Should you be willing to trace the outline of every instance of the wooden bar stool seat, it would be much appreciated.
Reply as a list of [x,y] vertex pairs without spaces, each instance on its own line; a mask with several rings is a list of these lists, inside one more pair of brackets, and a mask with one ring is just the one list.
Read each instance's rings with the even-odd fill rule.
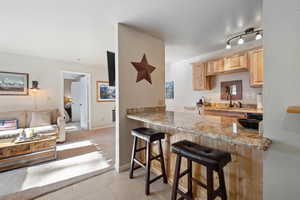
[[[165,133],[156,131],[154,129],[141,127],[142,128],[137,128],[132,130],[131,133],[133,135],[134,139],[131,158],[131,162],[129,178],[132,179],[134,170],[135,170],[141,167],[146,168],[146,177],[145,194],[149,196],[150,190],[150,184],[161,178],[163,178],[163,182],[167,184],[167,178],[165,170],[163,153],[161,140],[165,138]],[[157,160],[160,162],[162,174],[150,180],[150,175],[151,161],[153,160]],[[159,154],[154,156],[152,155],[151,148],[151,144],[156,141],[160,142],[159,143]],[[136,158],[136,153],[145,150],[146,160],[145,164],[141,162],[141,161]],[[145,143],[145,147],[140,148],[138,149],[137,147],[138,139],[143,140]],[[139,166],[135,166],[136,163]]]
[[[181,194],[181,199],[193,200],[192,187],[192,180],[196,183],[207,190],[207,200],[213,200],[219,196],[222,200],[226,200],[227,198],[225,181],[223,169],[231,160],[231,156],[230,153],[202,146],[186,140],[185,140],[172,144],[172,152],[177,154],[175,170],[173,185],[172,194],[172,200],[177,200],[177,193]],[[192,162],[195,162],[204,166],[207,168],[207,183],[205,184],[196,179],[192,178]],[[185,175],[188,175],[188,191],[189,192],[185,193],[178,189],[179,179]],[[215,171],[218,173],[219,181],[219,188],[216,190],[214,190],[213,177],[213,171]],[[184,157],[187,159],[188,165],[187,169],[180,174],[181,158]]]

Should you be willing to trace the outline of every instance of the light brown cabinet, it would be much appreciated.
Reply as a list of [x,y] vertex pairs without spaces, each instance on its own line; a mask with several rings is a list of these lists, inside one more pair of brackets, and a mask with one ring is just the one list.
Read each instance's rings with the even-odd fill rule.
[[249,51],[248,55],[249,57],[250,76],[250,83],[251,87],[262,87],[263,85],[264,61],[264,52],[262,48],[258,48],[260,49],[256,49]]
[[247,71],[248,69],[248,61],[247,63],[248,56],[247,52],[241,52],[233,55],[228,56],[213,60],[207,62],[207,75],[209,76],[226,73],[232,73],[236,72]]
[[207,74],[208,76],[213,75],[217,75],[215,74],[222,73],[224,70],[224,60],[222,59],[215,59],[217,60],[208,61],[207,64]]
[[220,74],[235,73],[240,72],[249,71],[250,79],[250,87],[262,87],[263,83],[263,62],[264,55],[262,47],[250,50],[236,53],[232,55],[224,57],[212,59],[203,63],[193,63],[193,90],[211,90],[211,80],[213,76]]
[[224,70],[225,72],[234,71],[248,71],[247,52],[240,52],[242,53],[233,54],[235,55],[228,56],[224,58]]
[[192,76],[193,80],[193,90],[209,90],[211,89],[210,84],[210,77],[207,76],[207,68],[205,63],[194,63],[193,66],[193,78]]

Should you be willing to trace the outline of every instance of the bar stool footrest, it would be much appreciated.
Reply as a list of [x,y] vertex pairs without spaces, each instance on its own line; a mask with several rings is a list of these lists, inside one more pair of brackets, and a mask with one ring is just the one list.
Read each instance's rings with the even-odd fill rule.
[[137,152],[144,150],[146,150],[146,147],[141,147],[141,148],[134,150]]
[[182,177],[189,173],[190,169],[186,169],[186,170],[182,172],[179,176],[180,179]]
[[143,163],[137,159],[134,158],[134,162],[140,166],[144,168],[146,168],[146,164]]
[[193,181],[200,186],[206,189],[207,189],[207,185],[198,180],[194,178],[192,178]]
[[160,160],[161,155],[158,155],[150,158],[151,162],[153,160],[161,161]]
[[163,174],[162,174],[158,176],[149,181],[150,184],[161,178],[163,178]]
[[190,197],[188,193],[185,193],[179,189],[176,191],[180,194],[178,195],[181,195],[181,198],[178,199],[194,200],[193,199],[191,196]]

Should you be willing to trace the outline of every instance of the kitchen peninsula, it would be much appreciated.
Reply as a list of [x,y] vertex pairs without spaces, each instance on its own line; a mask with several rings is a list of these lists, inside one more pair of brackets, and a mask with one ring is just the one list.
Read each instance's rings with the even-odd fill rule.
[[[225,169],[226,182],[229,200],[241,200],[245,199],[250,200],[254,199],[257,200],[262,199],[262,170],[263,152],[268,149],[272,141],[259,135],[257,131],[243,128],[238,123],[236,118],[221,116],[215,116],[200,114],[181,112],[165,111],[165,107],[156,107],[154,108],[128,109],[127,114],[127,118],[139,122],[141,126],[150,127],[157,130],[164,131],[166,135],[163,145],[166,167],[169,183],[172,183],[175,163],[175,156],[170,151],[171,144],[184,139],[209,147],[226,151],[231,153],[232,157],[232,161]],[[205,168],[197,164],[194,164],[193,176],[205,183]],[[202,199],[206,199],[206,192],[193,184],[193,190],[194,196]],[[159,163],[153,163],[152,168],[159,174]],[[186,189],[186,179],[181,179],[180,182],[182,189]],[[156,147],[153,147],[153,152],[157,151]],[[182,163],[184,169],[187,163]],[[140,155],[143,160],[143,154]],[[219,184],[216,180],[216,186]]]

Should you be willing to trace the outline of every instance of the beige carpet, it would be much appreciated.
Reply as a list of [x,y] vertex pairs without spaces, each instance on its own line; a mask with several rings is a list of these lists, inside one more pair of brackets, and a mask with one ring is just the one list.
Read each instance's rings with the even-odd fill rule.
[[41,164],[0,173],[0,199],[16,199],[20,200],[25,199],[31,199],[47,192],[56,190],[63,187],[86,179],[95,176],[112,169],[114,162],[114,128],[107,128],[94,131],[81,131],[68,133],[66,142],[58,145],[58,160]]
[[145,182],[145,173],[144,169],[140,169],[135,171],[135,179],[128,179],[128,172],[124,172],[120,174],[112,171],[106,173],[92,178],[57,191],[40,197],[35,200],[171,200],[171,186],[163,183],[161,179],[151,184],[150,195],[146,196],[144,192]]

